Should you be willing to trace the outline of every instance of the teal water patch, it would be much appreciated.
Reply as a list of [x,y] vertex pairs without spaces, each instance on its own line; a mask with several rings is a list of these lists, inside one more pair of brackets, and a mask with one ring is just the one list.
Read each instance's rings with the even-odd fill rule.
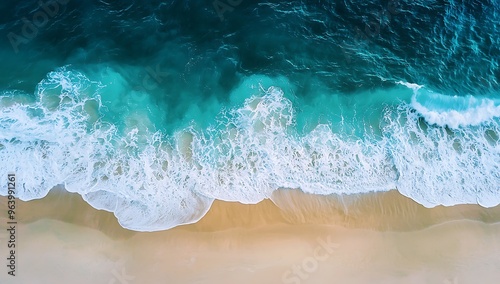
[[90,68],[84,68],[86,76],[100,82],[97,94],[101,99],[102,107],[101,112],[103,121],[113,124],[123,133],[130,129],[135,127],[144,133],[159,131],[166,135],[171,135],[180,129],[190,127],[205,128],[209,125],[214,123],[214,119],[226,102],[215,94],[211,95],[201,94],[197,85],[186,88],[185,84],[176,82],[170,84],[163,82],[164,78],[154,78],[161,75],[155,74],[153,69],[133,66],[112,66],[101,65]]
[[369,139],[381,135],[381,117],[383,117],[387,109],[394,109],[404,102],[409,102],[413,94],[412,90],[405,87],[396,87],[384,89],[362,90],[347,94],[333,91],[319,81],[315,81],[307,90],[308,96],[298,96],[294,102],[297,109],[297,127],[300,133],[304,134],[308,133],[318,126],[322,124],[330,126],[334,132],[344,136],[344,138],[361,139],[365,137]]
[[164,125],[167,125],[166,120],[167,116],[164,111],[154,104],[150,94],[143,90],[139,89],[134,89],[130,82],[121,74],[110,68],[106,68],[100,73],[91,75],[100,81],[101,86],[99,93],[103,107],[101,110],[103,120],[114,125],[124,133],[135,127],[139,129],[144,134],[150,132],[155,132],[163,129]]

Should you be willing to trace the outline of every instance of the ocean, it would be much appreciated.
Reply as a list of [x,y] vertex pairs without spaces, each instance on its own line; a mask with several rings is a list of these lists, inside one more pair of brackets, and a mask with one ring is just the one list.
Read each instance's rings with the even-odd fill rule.
[[[298,190],[311,195],[352,196],[395,190],[427,207],[473,204],[490,207],[500,204],[500,6],[498,0],[280,1],[219,0],[169,1],[107,1],[44,0],[40,1],[1,1],[0,11],[0,174],[16,173],[18,197],[25,201],[44,198],[52,188],[60,186],[79,195],[94,208],[113,212],[122,227],[137,231],[157,231],[195,222],[202,218],[215,200],[254,204],[272,197],[276,190]],[[7,187],[0,187],[0,195],[8,196]]]

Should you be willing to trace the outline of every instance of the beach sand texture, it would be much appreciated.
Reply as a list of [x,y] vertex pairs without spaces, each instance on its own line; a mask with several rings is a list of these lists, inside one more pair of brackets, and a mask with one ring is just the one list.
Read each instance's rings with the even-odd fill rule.
[[[353,197],[336,198],[307,195],[299,192],[282,190],[275,193],[273,199],[282,209],[269,200],[253,205],[216,201],[206,216],[196,223],[160,232],[134,232],[121,228],[111,213],[95,210],[83,201],[79,195],[53,191],[45,199],[27,202],[18,201],[18,263],[17,276],[8,278],[5,272],[1,274],[0,283],[249,283],[461,283],[496,283],[500,277],[500,223],[500,207],[484,208],[474,205],[426,208],[395,192]],[[6,255],[6,245],[1,245],[2,255]],[[1,197],[2,206],[7,198]]]

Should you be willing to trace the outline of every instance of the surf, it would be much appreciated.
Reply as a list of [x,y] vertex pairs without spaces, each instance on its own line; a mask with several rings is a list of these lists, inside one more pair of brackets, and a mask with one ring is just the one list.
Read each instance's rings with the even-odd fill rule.
[[[140,98],[140,109],[124,108],[110,117],[110,113],[120,108],[120,101],[112,102],[109,93],[115,89],[74,69],[62,68],[50,73],[38,85],[34,96],[13,91],[5,92],[0,97],[0,146],[1,172],[15,171],[21,184],[18,198],[25,200],[41,199],[55,186],[62,185],[67,191],[78,193],[93,207],[113,212],[123,227],[140,231],[158,231],[197,221],[207,212],[215,199],[253,204],[272,197],[276,190],[297,189],[314,195],[355,195],[395,189],[426,207],[476,203],[489,208],[499,204],[500,164],[499,124],[495,117],[458,125],[437,124],[429,114],[450,111],[431,107],[443,99],[438,96],[430,96],[424,101],[414,93],[423,90],[417,85],[396,86],[387,95],[408,92],[414,95],[409,99],[403,96],[385,100],[392,103],[382,104],[376,97],[381,93],[373,93],[372,103],[381,106],[379,111],[371,114],[379,117],[364,119],[359,114],[345,112],[350,105],[338,106],[343,111],[339,120],[345,127],[327,121],[309,125],[310,131],[299,131],[297,117],[310,115],[303,103],[281,89],[293,91],[293,84],[284,78],[257,76],[248,77],[230,94],[233,104],[221,109],[208,127],[197,126],[196,121],[169,134],[162,129],[162,121],[155,117],[159,112],[147,94]],[[465,118],[469,109],[455,109]],[[359,132],[345,132],[346,129],[367,130]],[[5,189],[1,189],[0,194],[6,195]],[[347,127],[356,122],[360,125]]]

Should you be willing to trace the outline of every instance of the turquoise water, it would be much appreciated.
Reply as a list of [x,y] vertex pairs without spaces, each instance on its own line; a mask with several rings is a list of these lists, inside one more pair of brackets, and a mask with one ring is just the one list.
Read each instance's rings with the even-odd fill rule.
[[1,3],[0,54],[3,64],[0,70],[0,173],[15,172],[20,183],[18,197],[24,200],[43,198],[53,186],[62,184],[69,191],[78,193],[94,207],[114,212],[123,227],[145,231],[160,230],[196,221],[204,215],[215,199],[255,204],[268,197],[278,188],[297,188],[305,192],[322,195],[357,194],[395,189],[425,206],[477,203],[489,207],[500,203],[500,134],[499,7],[497,1],[386,1],[350,2],[300,1],[292,3],[243,1],[222,14],[208,1],[150,1],[81,2],[73,1],[24,1],[16,4]]

